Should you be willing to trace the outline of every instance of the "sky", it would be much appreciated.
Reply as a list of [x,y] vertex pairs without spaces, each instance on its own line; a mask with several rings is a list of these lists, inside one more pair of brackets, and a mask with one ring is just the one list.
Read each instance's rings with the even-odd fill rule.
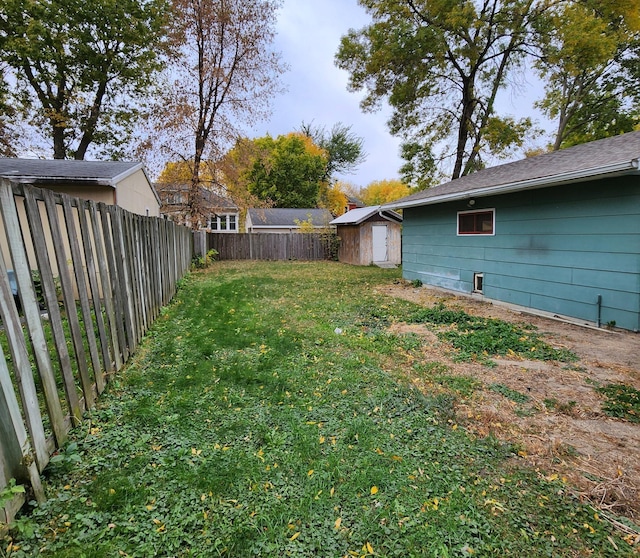
[[[356,0],[285,0],[278,17],[277,34],[274,46],[290,69],[282,78],[288,91],[274,99],[272,118],[254,127],[249,134],[258,137],[268,134],[275,136],[299,129],[302,122],[330,128],[338,122],[351,126],[351,131],[363,139],[367,158],[353,174],[338,177],[359,187],[367,186],[371,181],[399,178],[399,169],[403,163],[399,154],[401,141],[389,133],[386,123],[391,113],[387,106],[377,113],[363,113],[359,105],[365,93],[347,91],[348,73],[335,67],[334,60],[341,38],[351,28],[360,29],[372,21]],[[504,93],[499,100],[498,110],[502,114],[532,117],[546,127],[544,120],[533,107],[534,99],[541,96],[541,86],[525,76],[520,76],[520,85],[515,92]],[[540,137],[538,142],[528,144],[525,148],[533,148],[545,143]],[[497,160],[489,164],[498,164],[505,161]],[[518,153],[513,158],[521,158],[522,154]]]
[[288,91],[274,99],[272,118],[254,127],[250,134],[258,137],[268,134],[275,136],[298,130],[303,122],[330,129],[336,122],[351,126],[351,132],[364,139],[364,149],[367,154],[367,160],[359,166],[355,173],[338,177],[357,186],[363,187],[375,180],[399,178],[398,170],[403,162],[399,155],[400,141],[389,133],[385,123],[390,113],[388,109],[375,113],[363,113],[359,107],[364,92],[353,93],[347,90],[348,74],[334,66],[334,58],[339,46],[340,39],[351,28],[359,29],[371,22],[364,10],[353,0],[284,0],[284,4],[279,13],[274,49],[281,52],[283,61],[289,66],[289,71],[281,78]]

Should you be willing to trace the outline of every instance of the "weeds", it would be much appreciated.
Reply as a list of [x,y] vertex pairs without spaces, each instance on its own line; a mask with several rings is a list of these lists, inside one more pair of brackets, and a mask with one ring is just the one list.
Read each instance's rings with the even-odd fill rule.
[[218,253],[215,249],[209,249],[206,254],[193,257],[192,264],[192,269],[205,269],[212,265]]
[[490,365],[489,356],[507,356],[511,355],[542,360],[557,360],[563,362],[572,362],[576,360],[576,356],[568,350],[554,348],[543,341],[532,326],[522,326],[495,319],[472,316],[461,310],[447,308],[444,304],[440,303],[430,308],[417,310],[410,318],[413,323],[427,323],[454,327],[440,332],[438,337],[449,342],[458,350],[457,359],[463,361],[477,360]]
[[517,403],[525,403],[529,401],[530,397],[515,390],[513,390],[502,384],[498,383],[493,383],[488,386],[488,389],[495,392],[500,394],[509,399]]
[[610,416],[618,418],[622,418],[636,423],[640,422],[640,391],[630,386],[623,384],[609,384],[609,385],[596,388],[596,390],[604,395],[607,399],[603,406],[604,412]]

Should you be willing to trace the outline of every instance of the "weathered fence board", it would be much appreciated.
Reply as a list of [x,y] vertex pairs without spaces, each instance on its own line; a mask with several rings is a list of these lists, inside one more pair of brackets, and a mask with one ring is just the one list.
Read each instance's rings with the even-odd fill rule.
[[336,242],[336,236],[332,233],[307,233],[293,232],[291,233],[207,233],[207,250],[214,249],[218,252],[217,259],[222,260],[322,260],[333,259],[335,254],[332,248]]
[[[118,207],[77,199],[50,191],[2,180],[0,186],[0,334],[5,339],[0,348],[0,491],[13,479],[30,484],[36,498],[43,499],[40,475],[52,454],[65,442],[69,429],[81,420],[82,412],[92,407],[108,381],[110,374],[120,369],[133,353],[160,310],[174,295],[179,281],[189,268],[192,257],[192,230],[161,219],[130,214]],[[21,503],[19,496],[0,510],[0,522],[9,522]],[[14,299],[9,274],[10,268],[19,287],[19,305]],[[1,348],[8,345],[11,359],[7,361]],[[43,420],[42,412],[45,408],[49,421]],[[73,345],[73,359],[69,349]]]
[[25,204],[27,215],[31,224],[30,229],[36,254],[36,258],[45,300],[49,313],[49,321],[51,325],[53,339],[56,346],[56,351],[62,372],[64,387],[71,415],[79,422],[82,413],[71,368],[71,363],[60,309],[57,303],[57,294],[52,270],[46,243],[46,237],[40,213],[32,189],[25,186]]
[[66,439],[66,432],[64,426],[64,416],[60,402],[57,396],[57,390],[51,357],[48,350],[45,332],[41,318],[39,305],[32,280],[31,271],[23,236],[20,230],[20,221],[17,208],[13,200],[13,196],[10,184],[6,183],[0,186],[0,208],[7,232],[7,238],[25,321],[29,335],[38,372],[45,395],[46,406],[53,431],[58,444],[62,445]]
[[75,361],[78,367],[83,390],[88,390],[85,394],[85,402],[90,407],[93,401],[93,397],[90,388],[91,382],[89,376],[88,361],[82,336],[82,331],[75,302],[75,293],[71,274],[67,262],[67,254],[58,211],[58,207],[53,192],[45,191],[43,193],[53,244],[56,248],[55,254],[62,294],[65,301],[74,301],[70,306],[65,305],[65,313],[69,327],[75,355]]

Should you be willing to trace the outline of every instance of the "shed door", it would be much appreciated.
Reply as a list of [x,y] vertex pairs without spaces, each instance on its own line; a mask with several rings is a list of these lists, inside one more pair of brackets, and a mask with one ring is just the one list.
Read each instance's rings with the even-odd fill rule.
[[387,225],[372,225],[373,260],[375,262],[385,262],[388,260],[387,253]]

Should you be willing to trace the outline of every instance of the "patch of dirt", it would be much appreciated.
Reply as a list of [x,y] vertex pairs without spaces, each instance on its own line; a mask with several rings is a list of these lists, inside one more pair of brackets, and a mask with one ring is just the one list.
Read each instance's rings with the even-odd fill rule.
[[[476,363],[456,363],[451,348],[440,340],[432,330],[420,324],[395,324],[393,328],[396,333],[413,333],[426,339],[423,362],[439,362],[448,366],[445,374],[471,376],[485,385],[468,399],[461,399],[457,407],[457,419],[472,435],[485,436],[490,434],[518,445],[520,458],[547,475],[556,474],[565,478],[581,497],[604,512],[625,516],[640,524],[640,424],[609,417],[602,412],[603,396],[594,389],[598,385],[624,383],[640,390],[640,335],[624,331],[597,330],[539,316],[463,296],[456,296],[426,287],[417,288],[405,281],[380,289],[383,294],[428,306],[443,303],[448,307],[462,309],[471,315],[496,318],[511,322],[534,325],[543,339],[553,347],[570,349],[580,360],[571,364],[556,362],[494,358],[495,368]],[[517,403],[487,387],[496,382],[529,397],[527,403]],[[418,388],[431,393],[438,388],[427,376],[412,374],[411,380]]]

